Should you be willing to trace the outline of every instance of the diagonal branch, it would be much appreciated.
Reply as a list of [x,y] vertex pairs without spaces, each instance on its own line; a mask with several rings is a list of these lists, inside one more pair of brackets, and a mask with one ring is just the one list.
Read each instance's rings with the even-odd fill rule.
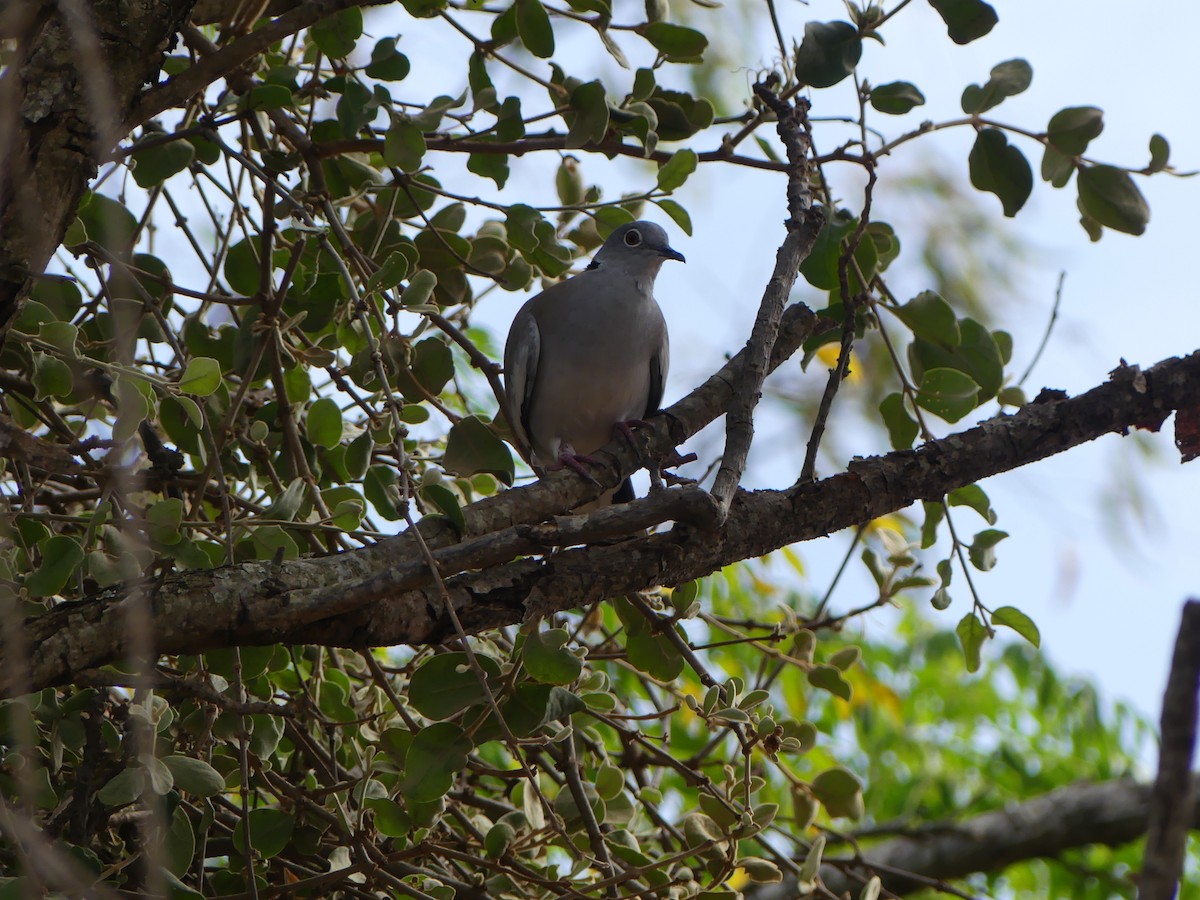
[[[1146,371],[1126,365],[1114,371],[1110,380],[1078,397],[1031,403],[1012,416],[999,415],[967,430],[911,450],[855,461],[840,475],[778,491],[738,492],[719,530],[679,524],[672,530],[605,546],[586,546],[494,566],[490,558],[461,555],[443,574],[446,591],[466,632],[472,633],[521,621],[529,608],[568,609],[660,585],[676,585],[795,542],[822,536],[1061,452],[1110,432],[1123,434],[1133,427],[1158,428],[1173,409],[1193,402],[1200,389],[1200,350],[1186,357],[1167,360]],[[362,550],[277,564],[258,561],[172,575],[150,588],[158,653],[194,653],[223,646],[303,642],[352,647],[437,643],[454,635],[453,623],[442,607],[444,594],[425,583],[399,590],[386,582],[414,559],[411,539],[402,535]],[[69,682],[75,672],[123,659],[127,651],[121,620],[129,599],[120,587],[25,621],[22,634],[31,654],[24,684],[1,683],[0,694]],[[551,510],[565,497],[569,506],[584,489],[557,472],[542,482],[466,508],[473,536],[512,527],[527,509]],[[744,360],[740,354],[719,374],[668,411],[669,422],[656,420],[650,448],[662,450],[718,415],[732,393],[728,383]],[[598,472],[608,487],[637,465],[633,449],[612,444],[615,464]],[[309,598],[336,586],[337,606],[314,607]],[[431,547],[450,547],[448,534],[431,530]],[[799,313],[785,317],[785,325],[796,323]]]
[[726,445],[712,490],[722,516],[727,515],[745,467],[754,432],[753,413],[760,398],[768,362],[787,300],[797,277],[799,268],[811,251],[823,224],[823,215],[812,207],[812,197],[808,186],[810,165],[808,154],[811,148],[807,132],[807,101],[799,100],[793,106],[774,93],[775,79],[754,85],[755,95],[776,114],[778,131],[788,155],[788,175],[787,194],[789,217],[785,223],[787,234],[777,254],[775,269],[763,295],[746,349],[746,364],[742,367],[726,416]]

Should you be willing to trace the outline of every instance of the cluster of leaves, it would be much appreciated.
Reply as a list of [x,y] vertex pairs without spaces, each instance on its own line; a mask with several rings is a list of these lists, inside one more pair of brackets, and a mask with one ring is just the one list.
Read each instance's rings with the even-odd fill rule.
[[[572,0],[560,10],[527,0],[496,7],[404,0],[405,28],[442,30],[464,41],[454,83],[410,77],[423,60],[394,34],[368,41],[362,11],[354,5],[277,44],[172,114],[146,124],[83,200],[51,276],[40,279],[0,354],[6,378],[0,426],[30,433],[68,459],[3,472],[14,515],[0,547],[0,570],[12,619],[145,575],[341,550],[370,542],[419,514],[463,522],[463,506],[512,484],[517,472],[496,408],[493,338],[472,326],[471,312],[495,290],[518,292],[562,277],[612,229],[653,206],[690,233],[690,214],[674,197],[703,159],[783,170],[762,131],[771,118],[755,105],[721,117],[709,98],[681,89],[674,65],[701,63],[720,25],[700,2],[701,30],[666,20],[660,4],[647,4],[647,21],[621,25],[606,0]],[[314,647],[267,647],[163,659],[153,673],[106,669],[89,685],[46,691],[2,706],[0,794],[58,841],[62,865],[129,890],[230,894],[281,882],[311,893],[547,897],[598,886],[666,896],[726,896],[746,879],[814,881],[834,820],[952,813],[966,790],[974,810],[1008,799],[976,791],[971,769],[1002,774],[969,753],[980,715],[1017,714],[1042,667],[1023,649],[1003,653],[1021,688],[1011,700],[994,693],[994,670],[955,711],[960,725],[940,779],[879,730],[897,704],[913,729],[951,716],[919,707],[905,678],[945,684],[949,636],[911,630],[904,649],[842,645],[839,618],[800,619],[799,599],[774,597],[750,567],[655,598],[637,597],[445,650],[350,655]],[[1025,402],[1007,372],[1013,341],[933,290],[898,302],[884,278],[902,251],[895,227],[834,204],[816,177],[811,187],[829,215],[802,273],[823,298],[822,315],[842,325],[806,347],[808,358],[885,345],[893,384],[878,411],[895,448],[932,435],[928,416],[953,424],[991,404]],[[1010,134],[1044,145],[1043,176],[1057,188],[1076,177],[1085,227],[1141,232],[1148,215],[1128,172],[1083,157],[1102,120],[1090,106],[1066,109],[1039,135],[981,118],[1030,82],[1019,60],[963,92],[964,126],[979,131],[968,165],[973,183],[1016,213],[1033,183]],[[919,574],[915,549],[896,536],[863,554],[883,606],[929,586],[945,607],[954,564],[990,569],[1001,533],[984,491],[972,486],[927,507],[921,545],[932,548],[953,507],[969,507],[989,525],[938,564],[939,585]],[[831,86],[854,73],[862,46],[889,18],[876,6],[806,29],[782,94]],[[956,634],[973,670],[993,626],[1008,626],[1036,645],[1037,629],[1018,611],[975,602]],[[1035,735],[1068,733],[1113,748],[1129,737],[1101,720],[1060,719],[1046,709],[1012,756],[1034,755]],[[647,160],[640,191],[609,199],[583,173],[603,155]],[[960,44],[988,33],[995,13],[979,0],[930,0]],[[619,91],[561,52],[566,34],[592,39],[631,74]],[[553,153],[542,179],[554,205],[501,200],[522,155]],[[860,85],[861,117],[907,113],[924,101],[914,84]],[[1085,771],[1062,760],[1009,782],[1013,797],[1084,774],[1105,777],[1118,767],[1116,752]],[[923,127],[876,147],[847,142],[817,164],[852,163],[875,174],[880,157]],[[167,74],[185,79],[224,36],[214,25],[166,63]],[[1166,167],[1166,143],[1156,138],[1146,174]],[[885,772],[874,750],[886,744],[904,764]],[[16,871],[17,850],[0,848],[0,869]],[[754,136],[762,155],[737,157]]]

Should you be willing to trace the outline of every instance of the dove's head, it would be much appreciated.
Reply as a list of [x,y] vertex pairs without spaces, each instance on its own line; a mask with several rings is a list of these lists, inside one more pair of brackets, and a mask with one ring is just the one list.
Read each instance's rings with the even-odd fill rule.
[[670,247],[666,231],[657,224],[647,221],[637,221],[619,226],[613,231],[597,253],[590,268],[616,268],[656,272],[665,260],[685,261],[683,254]]

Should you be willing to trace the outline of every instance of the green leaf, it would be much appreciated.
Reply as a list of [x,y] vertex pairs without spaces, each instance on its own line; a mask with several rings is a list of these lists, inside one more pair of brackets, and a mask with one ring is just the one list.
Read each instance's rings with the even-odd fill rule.
[[363,19],[361,9],[351,6],[318,21],[310,28],[310,36],[326,56],[339,59],[348,56],[354,49],[363,29]]
[[246,110],[278,109],[290,106],[292,101],[292,90],[284,84],[261,84],[255,86],[243,97],[242,104]]
[[498,188],[502,189],[505,185],[511,172],[508,155],[501,153],[472,153],[468,155],[467,169],[477,176],[491,178]]
[[976,484],[972,484],[955,489],[948,494],[947,499],[950,506],[961,507],[965,506],[974,510],[990,524],[995,524],[996,516],[990,505],[989,498],[982,488]]
[[96,795],[96,799],[104,806],[117,807],[128,805],[138,799],[142,794],[145,785],[144,774],[138,766],[129,766],[110,779]]
[[425,138],[420,128],[409,120],[399,120],[394,122],[385,135],[383,158],[387,165],[396,167],[407,173],[414,172],[419,169],[426,150]]
[[662,21],[658,21],[640,26],[636,29],[653,46],[670,61],[680,62],[685,61],[698,61],[708,45],[708,38],[701,32],[691,28]]
[[532,633],[526,636],[523,651],[524,666],[532,678],[540,682],[559,685],[572,684],[582,671],[582,661],[568,648],[569,634],[565,629],[556,628]]
[[945,517],[945,509],[942,503],[934,501],[921,501],[924,513],[924,521],[922,527],[921,549],[928,549],[936,543],[938,527]]
[[382,265],[369,279],[367,285],[367,291],[382,290],[389,290],[404,280],[408,273],[410,264],[407,255],[399,251],[392,251]]
[[893,308],[889,307],[890,311],[910,328],[915,335],[949,349],[958,346],[961,340],[961,335],[958,320],[950,304],[942,297],[934,291],[924,291],[902,306]]
[[137,219],[123,204],[104,195],[89,192],[84,195],[77,213],[78,218],[85,230],[88,238],[116,255],[123,257],[131,250],[133,236],[137,231]]
[[315,445],[330,448],[339,445],[343,434],[343,420],[341,411],[336,401],[327,397],[316,400],[309,409],[306,416],[306,433],[309,441]]
[[571,92],[568,105],[571,111],[564,116],[568,126],[568,134],[564,145],[568,148],[578,148],[603,141],[608,129],[610,115],[604,85],[599,81],[590,81],[574,88]]
[[419,494],[422,500],[431,505],[442,515],[449,519],[459,534],[465,534],[466,530],[465,518],[458,495],[443,484],[435,483],[423,484],[419,489]]
[[252,845],[254,852],[269,860],[284,850],[291,841],[295,826],[295,820],[293,815],[280,809],[265,807],[250,810],[247,818],[239,819],[234,830],[233,846],[240,855],[246,847],[245,834],[245,827],[248,817]]
[[426,305],[438,283],[438,278],[436,274],[426,269],[420,269],[411,276],[407,285],[401,295],[401,304],[410,309]]
[[171,545],[178,543],[182,537],[180,529],[182,523],[184,510],[183,501],[179,498],[169,498],[155,503],[147,508],[145,517],[151,539],[160,544]]
[[682,186],[690,175],[696,170],[698,163],[697,154],[692,150],[686,148],[678,151],[660,166],[657,177],[658,188],[665,191],[672,191]]
[[973,673],[979,669],[981,662],[981,651],[982,645],[987,636],[986,628],[974,613],[969,613],[961,619],[956,627],[956,633],[959,639],[963,650],[967,671]]
[[1006,606],[995,609],[992,613],[991,618],[992,624],[1005,626],[1014,630],[1035,647],[1040,647],[1040,633],[1035,623],[1025,614],[1014,607]]
[[994,567],[996,560],[994,547],[1000,542],[1008,537],[1008,533],[995,529],[987,529],[976,534],[972,543],[968,550],[969,557],[973,565],[981,571],[988,571]]
[[1069,156],[1075,157],[1084,153],[1091,140],[1097,137],[1103,130],[1103,111],[1097,107],[1084,106],[1065,108],[1056,113],[1050,119],[1047,130],[1047,138],[1050,144]]
[[665,199],[654,200],[656,205],[664,211],[686,235],[692,236],[693,230],[691,219],[689,214],[686,209],[673,200]]
[[[195,834],[187,814],[183,806],[177,806],[171,816],[171,822],[164,840],[165,862],[169,873],[177,879],[185,875],[191,865],[195,851]],[[172,890],[170,894],[171,898],[187,896],[199,898],[203,895],[193,892],[177,882],[183,891]]]
[[370,62],[364,70],[366,75],[372,78],[385,81],[400,81],[407,77],[411,69],[410,60],[396,49],[396,39],[388,37],[378,41],[373,49]]
[[1170,150],[1168,141],[1161,134],[1154,134],[1150,139],[1149,146],[1151,159],[1146,172],[1150,174],[1161,171],[1166,168],[1169,160]]
[[449,471],[467,477],[482,472],[492,474],[507,485],[512,486],[515,471],[511,453],[508,448],[480,418],[468,415],[450,428],[442,465]]
[[[33,351],[32,355],[33,371],[32,380],[35,390],[35,398],[39,401],[54,397],[66,397],[73,389],[73,378],[70,366],[60,358],[38,351]],[[42,328],[49,327],[49,323]]]
[[149,188],[160,184],[173,175],[187,168],[195,157],[195,147],[185,140],[174,140],[164,143],[157,143],[160,138],[152,138],[156,143],[143,149],[135,149],[131,157],[135,164],[132,171],[134,180],[140,187]]
[[1077,180],[1079,205],[1082,211],[1101,225],[1120,232],[1136,236],[1144,233],[1150,217],[1149,207],[1133,180],[1127,172],[1109,165],[1096,165],[1080,170]]
[[844,767],[838,766],[820,773],[814,778],[810,786],[813,793],[832,817],[860,818],[864,812],[864,806],[862,794],[862,784],[856,776]]
[[993,7],[982,0],[929,0],[930,4],[941,16],[947,27],[950,38],[957,44],[964,45],[988,34],[999,20]]
[[413,831],[413,824],[406,810],[399,804],[388,798],[370,798],[365,801],[365,806],[373,811],[376,829],[384,836],[395,838],[405,838]]
[[406,755],[403,788],[405,796],[409,801],[421,803],[438,800],[450,790],[456,775],[466,767],[468,754],[473,748],[473,743],[459,726],[451,723],[441,722],[426,727],[415,735]]
[[401,4],[409,14],[415,18],[429,18],[436,15],[447,6],[447,0],[401,0]]
[[406,400],[415,403],[425,400],[425,392],[436,397],[454,375],[454,363],[452,353],[444,341],[431,337],[420,342],[414,347],[408,369],[397,373],[396,383]]
[[39,541],[39,551],[42,559],[39,567],[25,579],[25,588],[32,597],[48,597],[58,594],[76,574],[85,557],[83,549],[76,539],[67,535],[54,535]]
[[888,429],[890,442],[893,449],[900,450],[910,449],[919,434],[919,425],[908,413],[904,403],[903,395],[897,391],[885,397],[879,405],[879,409],[885,425]]
[[807,679],[812,686],[829,692],[845,701],[849,701],[851,697],[851,686],[841,677],[841,672],[837,667],[830,665],[817,665],[808,670]]
[[1047,144],[1044,148],[1043,158],[1040,169],[1042,178],[1056,188],[1063,188],[1069,181],[1071,176],[1075,171],[1075,163],[1072,157],[1068,156],[1051,144]]
[[974,319],[965,317],[958,321],[961,337],[959,345],[951,350],[917,337],[909,346],[908,354],[914,380],[921,380],[926,370],[937,368],[950,368],[966,373],[981,387],[976,406],[993,397],[1003,384],[1003,359],[999,345],[992,333]]
[[181,755],[166,756],[162,761],[171,772],[173,777],[175,786],[184,791],[203,797],[213,796],[223,791],[225,786],[224,779],[216,769],[203,760]]
[[961,101],[963,111],[969,115],[979,115],[1002,103],[1004,99],[1024,92],[1031,84],[1033,72],[1028,62],[1022,59],[1014,59],[998,64],[992,68],[988,81],[982,86],[973,84],[964,89]]
[[913,108],[925,104],[925,97],[917,87],[909,82],[899,81],[873,87],[870,92],[870,103],[879,112],[894,115],[900,115],[910,112]]
[[217,360],[209,357],[196,357],[189,361],[177,385],[181,392],[201,396],[207,396],[216,391],[221,382],[221,368]]
[[796,55],[795,72],[797,79],[803,84],[818,88],[830,87],[852,74],[861,56],[862,42],[857,29],[852,24],[842,21],[828,22],[810,22],[805,25],[804,36]]
[[998,129],[986,128],[979,132],[969,156],[969,166],[971,182],[977,189],[995,194],[1001,201],[1005,217],[1012,217],[1022,208],[1032,191],[1033,177],[1029,163],[1019,149],[1009,145],[1006,136]]
[[[412,676],[408,692],[408,699],[416,710],[429,719],[447,719],[467,708],[485,702],[487,696],[464,652],[453,652],[434,656],[421,665]],[[476,654],[476,660],[489,680],[499,679],[500,669],[495,660],[482,654]]]
[[547,59],[553,55],[555,47],[554,33],[549,16],[540,0],[515,0],[516,28],[522,43],[528,51],[538,58]]
[[921,381],[916,398],[917,404],[948,422],[955,423],[974,409],[979,392],[979,385],[968,375],[955,369],[945,368],[934,368],[926,371]]

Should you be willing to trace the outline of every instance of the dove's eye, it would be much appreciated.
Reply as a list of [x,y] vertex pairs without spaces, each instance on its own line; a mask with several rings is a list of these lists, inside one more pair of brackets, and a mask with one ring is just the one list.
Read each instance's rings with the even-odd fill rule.
[[635,229],[632,229],[625,234],[624,241],[627,246],[632,247],[638,247],[642,242],[642,237],[639,231]]

